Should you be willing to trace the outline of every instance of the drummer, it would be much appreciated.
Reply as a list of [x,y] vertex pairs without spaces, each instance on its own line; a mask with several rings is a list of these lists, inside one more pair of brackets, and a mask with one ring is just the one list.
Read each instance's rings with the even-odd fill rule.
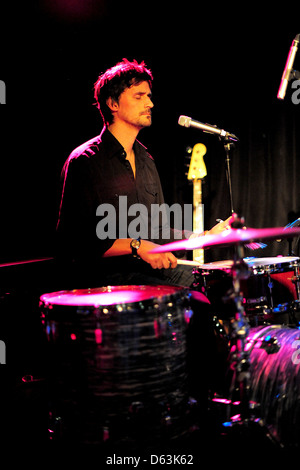
[[[97,106],[103,119],[103,128],[100,134],[81,145],[72,152],[64,165],[62,173],[62,193],[57,227],[56,254],[60,269],[66,267],[70,288],[125,284],[171,284],[189,286],[193,283],[192,267],[177,265],[177,258],[173,252],[154,254],[149,252],[159,244],[169,243],[179,238],[177,232],[170,228],[168,238],[162,236],[166,227],[160,222],[153,231],[153,217],[150,217],[152,207],[162,207],[164,198],[160,180],[154,160],[147,150],[137,139],[140,130],[151,125],[153,104],[151,91],[153,79],[152,73],[145,64],[125,59],[100,75],[94,86],[94,94]],[[134,204],[142,204],[148,217],[146,223],[148,231],[146,237],[134,236],[128,229],[133,217],[120,211],[120,207],[125,201],[128,208],[135,208]],[[229,227],[231,216],[206,232],[196,235],[216,234]],[[180,238],[195,236],[192,232],[181,231]],[[154,231],[157,236],[152,238]]]

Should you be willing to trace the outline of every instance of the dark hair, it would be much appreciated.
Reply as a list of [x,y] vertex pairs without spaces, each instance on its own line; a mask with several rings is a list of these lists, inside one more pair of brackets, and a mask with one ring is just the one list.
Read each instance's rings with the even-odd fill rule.
[[143,81],[148,81],[150,88],[152,85],[153,77],[151,71],[146,66],[144,62],[139,63],[135,59],[131,62],[124,58],[123,60],[99,76],[99,77],[94,86],[94,95],[98,109],[99,109],[105,124],[111,124],[113,121],[113,115],[106,102],[110,96],[114,101],[118,103],[119,98],[125,89],[135,84],[138,84]]

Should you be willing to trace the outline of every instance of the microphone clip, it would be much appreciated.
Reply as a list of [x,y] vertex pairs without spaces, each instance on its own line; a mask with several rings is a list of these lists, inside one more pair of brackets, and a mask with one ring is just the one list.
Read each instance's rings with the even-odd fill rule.
[[291,70],[290,76],[289,77],[289,81],[296,79],[300,79],[300,72],[296,70]]
[[231,133],[224,131],[222,131],[219,137],[221,141],[222,137],[226,143],[230,143],[234,144],[234,142],[239,142],[239,138],[235,135]]

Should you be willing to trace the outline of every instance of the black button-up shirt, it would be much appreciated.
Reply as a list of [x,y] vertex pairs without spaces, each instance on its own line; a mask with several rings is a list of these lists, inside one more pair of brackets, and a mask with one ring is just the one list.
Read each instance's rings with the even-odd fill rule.
[[[109,130],[104,129],[100,135],[92,139],[75,149],[70,155],[63,168],[63,186],[59,218],[57,226],[57,252],[60,257],[68,260],[84,262],[108,266],[114,264],[111,258],[103,260],[103,255],[113,244],[116,238],[135,238],[132,234],[124,230],[124,222],[127,216],[127,225],[137,226],[133,221],[139,215],[131,216],[124,214],[124,200],[126,204],[127,210],[135,204],[140,204],[145,207],[148,218],[144,222],[141,234],[146,236],[142,237],[160,244],[167,243],[174,240],[174,231],[170,230],[170,238],[165,236],[168,231],[162,234],[162,225],[153,227],[153,215],[152,208],[165,202],[160,180],[154,160],[143,145],[137,139],[134,144],[136,171],[135,179],[130,163],[126,158],[126,152],[122,146]],[[102,211],[107,203],[112,210],[109,214]],[[124,264],[126,257],[121,256],[119,262]],[[123,196],[120,214],[120,196]],[[105,231],[109,233],[109,238],[105,238]],[[142,228],[136,227],[137,231]]]

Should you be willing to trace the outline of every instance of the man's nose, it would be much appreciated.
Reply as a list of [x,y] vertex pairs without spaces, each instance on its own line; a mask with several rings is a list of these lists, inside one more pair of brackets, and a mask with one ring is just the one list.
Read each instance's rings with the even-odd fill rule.
[[154,106],[154,104],[150,98],[149,99],[147,103],[146,106],[147,107],[153,108]]

